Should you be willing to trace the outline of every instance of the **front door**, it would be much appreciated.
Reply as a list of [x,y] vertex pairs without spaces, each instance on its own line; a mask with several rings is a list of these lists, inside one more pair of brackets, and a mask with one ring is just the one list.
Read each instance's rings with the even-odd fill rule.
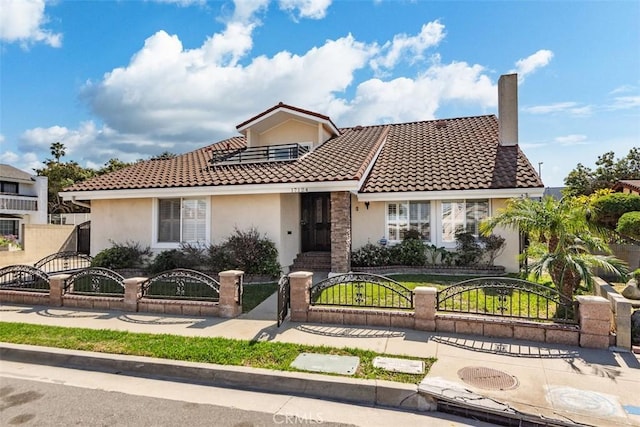
[[330,208],[330,193],[303,193],[301,199],[301,222],[302,252],[317,251],[330,251],[331,247],[330,242],[331,229]]

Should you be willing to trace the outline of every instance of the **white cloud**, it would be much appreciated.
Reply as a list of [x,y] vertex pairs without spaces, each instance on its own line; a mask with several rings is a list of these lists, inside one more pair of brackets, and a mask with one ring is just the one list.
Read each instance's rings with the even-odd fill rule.
[[613,102],[605,107],[606,109],[611,110],[619,110],[630,109],[640,107],[640,96],[625,96],[621,97],[616,97]]
[[198,5],[201,6],[206,4],[206,0],[152,0],[152,1],[160,3],[175,4],[182,7],[186,7],[194,5]]
[[49,21],[45,14],[45,0],[1,0],[0,15],[0,40],[10,43],[20,43],[24,49],[34,43],[44,43],[54,47],[60,47],[62,43],[62,34],[53,32],[42,27]]
[[279,8],[292,14],[296,20],[301,18],[316,19],[316,20],[323,19],[326,15],[327,11],[333,0],[279,0]]
[[517,73],[519,81],[523,82],[526,76],[534,72],[539,68],[547,66],[550,62],[554,55],[552,51],[543,49],[542,49],[527,57],[519,60],[515,64],[516,68],[511,71]]
[[632,85],[622,85],[612,90],[609,94],[614,94],[612,95],[623,93],[633,92],[636,91],[636,87]]
[[409,58],[413,62],[422,59],[425,51],[429,48],[436,46],[445,38],[444,25],[437,20],[423,25],[419,34],[412,36],[405,34],[399,34],[394,36],[393,40],[385,43],[381,48],[382,53],[379,58],[376,58],[371,61],[371,66],[376,71],[381,68],[393,68],[402,58]]
[[582,116],[588,116],[592,114],[593,110],[593,106],[585,105],[581,106],[578,102],[559,102],[552,104],[528,107],[523,107],[522,110],[532,114],[546,114],[567,113],[571,115],[579,117]]
[[575,134],[569,134],[571,135],[561,136],[554,138],[554,141],[558,143],[566,146],[577,145],[582,145],[586,144],[587,139],[587,135]]
[[0,163],[8,164],[29,173],[33,174],[35,169],[40,168],[44,165],[39,159],[35,152],[30,152],[19,154],[9,151],[5,151],[0,153]]

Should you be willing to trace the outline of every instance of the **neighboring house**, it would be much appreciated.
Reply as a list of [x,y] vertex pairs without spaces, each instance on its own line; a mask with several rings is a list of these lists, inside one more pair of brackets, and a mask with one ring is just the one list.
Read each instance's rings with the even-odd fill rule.
[[[73,185],[61,193],[65,200],[90,202],[92,214],[91,250],[94,254],[116,242],[137,241],[157,251],[179,247],[180,242],[218,243],[237,229],[255,227],[274,241],[279,251],[280,262],[286,269],[301,252],[329,252],[332,272],[350,271],[350,252],[370,242],[375,244],[383,237],[391,244],[399,242],[409,229],[418,230],[425,242],[450,248],[455,248],[455,231],[464,227],[476,233],[479,221],[505,206],[507,199],[515,197],[541,197],[545,189],[537,173],[518,146],[517,105],[517,75],[501,76],[499,83],[499,118],[491,115],[407,123],[339,128],[327,116],[281,103],[238,125],[240,135],[170,159],[139,162],[127,168]],[[507,241],[507,249],[496,262],[511,271],[518,270],[519,237],[515,231],[498,230]]]
[[614,185],[612,189],[616,192],[621,192],[627,194],[633,194],[640,195],[640,180],[621,180]]
[[21,242],[23,237],[21,233],[23,224],[47,224],[47,202],[48,178],[41,176],[35,176],[9,165],[0,164],[0,235],[15,235]]
[[567,187],[545,187],[543,197],[551,197],[555,199],[556,200],[561,200],[563,197],[563,190]]

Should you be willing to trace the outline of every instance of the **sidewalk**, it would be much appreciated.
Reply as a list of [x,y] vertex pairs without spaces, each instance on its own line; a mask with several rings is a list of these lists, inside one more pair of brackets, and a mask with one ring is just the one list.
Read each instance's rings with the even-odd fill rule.
[[[420,387],[454,401],[459,400],[473,404],[484,400],[499,410],[503,408],[565,422],[598,426],[640,426],[640,360],[633,353],[585,349],[577,347],[555,346],[539,343],[469,336],[438,334],[409,330],[286,322],[278,329],[275,323],[275,294],[249,313],[234,319],[209,318],[142,313],[109,312],[63,308],[37,307],[3,304],[0,308],[0,321],[151,333],[163,333],[190,336],[216,336],[239,339],[262,340],[342,347],[355,347],[388,354],[438,358]],[[517,380],[516,387],[506,390],[481,388],[465,383],[457,374],[462,368],[491,368]],[[332,382],[340,382],[342,377],[332,377]],[[353,383],[353,379],[345,377],[344,382]]]

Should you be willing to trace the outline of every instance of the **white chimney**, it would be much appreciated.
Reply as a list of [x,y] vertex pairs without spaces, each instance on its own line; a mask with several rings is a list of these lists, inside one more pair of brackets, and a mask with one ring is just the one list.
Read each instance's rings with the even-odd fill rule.
[[499,133],[499,144],[506,146],[518,145],[518,105],[517,82],[518,84],[517,74],[511,74],[507,75],[503,75],[499,78],[498,85],[498,111]]

